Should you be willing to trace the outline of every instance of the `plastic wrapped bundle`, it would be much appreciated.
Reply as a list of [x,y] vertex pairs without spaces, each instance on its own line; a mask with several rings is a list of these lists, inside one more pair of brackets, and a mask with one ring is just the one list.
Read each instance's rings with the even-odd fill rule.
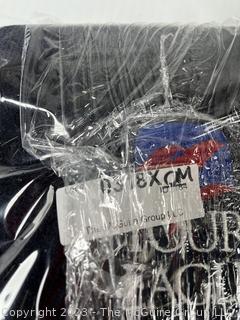
[[239,252],[240,230],[238,193],[239,185],[239,74],[240,62],[237,54],[239,46],[239,30],[232,28],[228,30],[215,27],[101,26],[80,27],[30,27],[26,31],[22,78],[22,132],[23,144],[27,150],[49,164],[65,180],[65,187],[57,191],[58,218],[61,242],[65,247],[67,262],[67,314],[69,319],[211,319],[225,318],[239,319]]

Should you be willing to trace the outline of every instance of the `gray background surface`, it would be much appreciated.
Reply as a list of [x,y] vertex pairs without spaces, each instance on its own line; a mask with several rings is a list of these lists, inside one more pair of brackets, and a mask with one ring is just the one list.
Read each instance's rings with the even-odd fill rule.
[[240,0],[40,0],[0,0],[0,6],[1,14],[0,25],[26,23],[49,23],[53,22],[74,23],[99,23],[110,22],[121,23],[144,22],[197,22],[195,23],[203,22],[232,23],[233,19],[240,18]]

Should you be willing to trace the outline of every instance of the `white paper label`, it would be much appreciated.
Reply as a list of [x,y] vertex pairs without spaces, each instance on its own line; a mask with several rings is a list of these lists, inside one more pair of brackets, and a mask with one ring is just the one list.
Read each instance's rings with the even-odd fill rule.
[[200,192],[199,179],[199,172],[197,164],[185,166],[171,167],[127,174],[122,173],[121,176],[109,177],[102,177],[98,179],[88,181],[83,185],[77,184],[63,188],[57,190],[57,203],[58,219],[61,243],[65,245],[69,244],[74,237],[81,233],[85,239],[90,240],[145,228],[155,227],[161,225],[199,218],[204,216],[204,210]]

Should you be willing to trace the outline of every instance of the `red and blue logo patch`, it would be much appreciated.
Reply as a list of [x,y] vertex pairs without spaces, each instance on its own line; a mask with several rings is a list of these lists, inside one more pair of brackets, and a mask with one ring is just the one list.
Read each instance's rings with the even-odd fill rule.
[[197,164],[199,168],[199,176],[202,198],[207,199],[218,196],[225,192],[229,192],[233,190],[234,183],[233,174],[233,163],[228,141],[222,130],[209,131],[207,124],[200,124],[196,122],[171,122],[152,124],[139,129],[135,142],[135,162],[138,168],[151,169],[192,164]]

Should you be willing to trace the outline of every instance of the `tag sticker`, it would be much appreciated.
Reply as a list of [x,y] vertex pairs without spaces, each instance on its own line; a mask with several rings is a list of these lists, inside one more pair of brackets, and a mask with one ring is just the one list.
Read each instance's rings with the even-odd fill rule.
[[199,170],[197,165],[189,165],[187,166],[178,166],[126,174],[126,172],[114,177],[104,176],[98,179],[88,181],[82,185],[78,184],[62,188],[57,190],[57,208],[61,244],[65,245],[70,244],[72,239],[81,234],[86,240],[90,240],[112,235],[124,233],[136,230],[148,228],[204,217],[204,210],[200,192],[199,177]]

